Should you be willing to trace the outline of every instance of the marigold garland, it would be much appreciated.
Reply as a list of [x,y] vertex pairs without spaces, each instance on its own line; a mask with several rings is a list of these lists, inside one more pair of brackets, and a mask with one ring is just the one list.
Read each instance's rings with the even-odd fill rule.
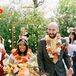
[[28,49],[28,51],[26,55],[24,56],[20,56],[18,55],[18,51],[17,50],[13,52],[13,55],[18,62],[19,60],[19,63],[23,63],[28,61],[31,57],[31,51],[32,53],[31,49]]
[[53,63],[56,63],[58,60],[59,54],[60,56],[61,46],[61,37],[59,33],[58,33],[55,38],[56,39],[51,39],[48,34],[47,36],[46,34],[45,38],[46,42],[46,46],[47,52],[50,58],[53,58]]

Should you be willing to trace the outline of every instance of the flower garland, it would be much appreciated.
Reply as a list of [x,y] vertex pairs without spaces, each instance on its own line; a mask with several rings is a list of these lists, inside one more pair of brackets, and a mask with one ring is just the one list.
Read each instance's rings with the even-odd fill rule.
[[46,47],[48,55],[50,58],[53,58],[53,63],[56,63],[58,60],[59,54],[60,56],[61,46],[61,37],[59,33],[57,33],[56,37],[53,39],[50,38],[49,35],[46,35],[45,37],[46,43]]
[[19,63],[24,63],[28,62],[28,61],[31,57],[31,53],[32,53],[31,49],[28,49],[27,54],[24,56],[20,56],[18,55],[18,51],[16,49],[13,53],[13,55],[18,62]]

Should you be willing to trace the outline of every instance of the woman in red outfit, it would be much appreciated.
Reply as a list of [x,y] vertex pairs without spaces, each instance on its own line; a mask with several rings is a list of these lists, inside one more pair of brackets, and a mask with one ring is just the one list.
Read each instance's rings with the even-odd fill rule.
[[3,65],[3,61],[5,57],[6,52],[4,48],[4,45],[2,43],[3,39],[0,35],[0,76],[4,76]]

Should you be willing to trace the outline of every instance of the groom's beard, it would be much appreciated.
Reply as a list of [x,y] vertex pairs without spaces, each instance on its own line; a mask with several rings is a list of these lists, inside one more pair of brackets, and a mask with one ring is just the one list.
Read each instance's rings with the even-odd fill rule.
[[55,33],[50,33],[49,35],[51,39],[52,37],[52,39],[56,37],[56,33],[54,34]]

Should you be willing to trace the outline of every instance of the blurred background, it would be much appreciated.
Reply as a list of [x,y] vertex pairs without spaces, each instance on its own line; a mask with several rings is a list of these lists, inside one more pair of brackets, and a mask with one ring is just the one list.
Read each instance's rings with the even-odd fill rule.
[[9,53],[10,55],[12,47],[13,48],[16,48],[17,46],[17,41],[19,37],[21,30],[21,28],[25,28],[25,31],[26,29],[29,35],[29,38],[28,43],[29,41],[29,46],[32,50],[35,53],[37,50],[38,42],[41,38],[45,36],[46,32],[46,26],[47,26],[49,22],[54,21],[58,22],[59,24],[60,30],[60,34],[61,32],[62,37],[65,37],[69,35],[69,32],[67,32],[68,29],[72,27],[75,27],[76,25],[76,0],[0,0],[0,36],[1,34],[4,39],[4,42],[5,48],[8,54]]

